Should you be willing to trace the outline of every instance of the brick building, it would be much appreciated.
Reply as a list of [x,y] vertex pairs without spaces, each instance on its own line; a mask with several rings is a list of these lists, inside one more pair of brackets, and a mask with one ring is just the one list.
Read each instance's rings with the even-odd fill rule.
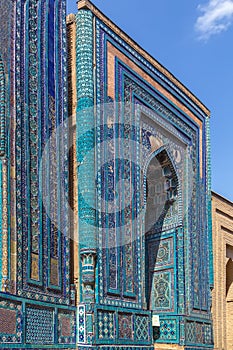
[[231,326],[233,321],[233,240],[233,203],[221,196],[213,192],[212,193],[212,215],[213,237],[214,274],[214,287],[212,295],[212,307],[214,331],[214,349],[219,350],[226,349],[224,350],[229,350],[233,349],[233,335]]

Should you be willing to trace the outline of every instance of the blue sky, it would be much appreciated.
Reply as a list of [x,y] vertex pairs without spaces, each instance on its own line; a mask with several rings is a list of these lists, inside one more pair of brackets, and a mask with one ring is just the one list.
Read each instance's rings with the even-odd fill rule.
[[[233,0],[149,0],[145,1],[139,0],[93,0],[94,4],[129,35],[187,86],[211,111],[211,140],[212,162],[212,189],[216,192],[233,201],[233,161],[232,157],[233,147],[233,18]],[[68,13],[76,13],[76,0],[67,0]]]

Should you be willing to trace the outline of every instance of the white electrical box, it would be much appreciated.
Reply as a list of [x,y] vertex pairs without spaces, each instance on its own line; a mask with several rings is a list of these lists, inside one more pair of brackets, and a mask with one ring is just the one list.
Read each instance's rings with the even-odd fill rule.
[[155,327],[160,327],[160,322],[159,315],[153,315],[152,318],[152,326]]

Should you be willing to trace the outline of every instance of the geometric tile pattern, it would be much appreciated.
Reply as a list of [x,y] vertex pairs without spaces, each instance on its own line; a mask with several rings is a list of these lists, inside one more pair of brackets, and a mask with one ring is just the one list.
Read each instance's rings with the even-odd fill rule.
[[186,339],[187,343],[192,344],[205,344],[209,345],[212,344],[212,329],[211,324],[207,324],[202,322],[188,321],[187,320],[185,329]]
[[164,342],[173,340],[177,340],[177,335],[178,337],[177,330],[177,321],[175,320],[161,320],[160,323],[160,336],[159,340],[161,341],[163,340]]
[[195,322],[187,322],[186,325],[186,340],[191,343],[194,343],[195,341],[196,331]]
[[107,339],[114,339],[115,337],[115,325],[114,312],[104,311],[99,311],[98,314],[97,325],[98,323],[98,337],[100,340]]
[[136,339],[139,340],[149,340],[149,331],[148,333],[149,325],[149,317],[147,316],[142,316],[137,315],[135,321],[135,327]]
[[204,328],[204,343],[207,344],[212,344],[213,340],[212,328],[211,324],[206,324]]
[[[140,314],[136,312],[128,313],[124,313],[117,310],[115,312],[110,310],[98,310],[97,315],[97,342],[100,344],[114,344],[119,339],[120,344],[126,344],[130,343],[136,345],[144,344],[149,345],[151,341],[150,318],[149,314]],[[118,325],[118,329],[116,329],[116,325]]]
[[52,310],[32,307],[26,307],[26,343],[31,344],[49,344],[53,343],[54,339],[54,315]]
[[86,330],[85,313],[85,306],[83,305],[79,305],[78,308],[78,317],[77,330],[78,336],[77,334],[78,343],[85,343],[86,341]]
[[[50,345],[50,347],[55,348],[54,337],[57,338],[59,344],[66,344],[67,348],[74,345],[76,341],[76,327],[75,323],[76,313],[74,308],[69,310],[65,308],[61,309],[58,308],[58,313],[55,309],[28,304],[25,299],[21,298],[21,301],[14,302],[10,299],[13,297],[7,294],[6,299],[0,298],[0,343],[14,343],[20,344],[20,348],[25,348],[33,346],[39,349],[43,349],[42,345]],[[23,330],[25,335],[25,343],[22,345],[23,334]],[[22,312],[25,307],[25,313]],[[25,323],[25,328],[22,327]],[[57,324],[56,328],[53,327]]]

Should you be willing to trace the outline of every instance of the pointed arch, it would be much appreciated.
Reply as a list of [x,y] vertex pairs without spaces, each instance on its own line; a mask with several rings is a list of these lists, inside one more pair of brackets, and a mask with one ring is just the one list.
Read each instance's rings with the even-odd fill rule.
[[231,258],[230,257],[226,265],[226,295],[227,301],[232,302],[233,302],[233,262]]
[[180,183],[177,170],[174,162],[170,152],[164,145],[150,155],[146,162],[144,169],[144,189],[147,189],[143,192],[145,193],[144,200],[144,207],[146,211],[147,204],[146,206],[147,198],[147,191],[148,183],[147,178],[149,175],[156,176],[152,174],[153,173],[149,174],[150,170],[150,166],[154,160],[160,168],[162,174],[160,174],[164,181],[164,186],[166,198],[164,198],[164,204],[171,204],[175,201],[178,196],[179,187]]

